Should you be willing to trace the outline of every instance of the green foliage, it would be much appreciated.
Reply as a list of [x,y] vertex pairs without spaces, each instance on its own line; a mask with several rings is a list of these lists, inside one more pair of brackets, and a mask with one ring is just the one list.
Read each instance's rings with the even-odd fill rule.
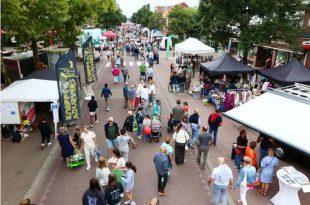
[[150,9],[150,5],[149,4],[142,6],[137,12],[133,13],[133,14],[131,18],[131,22],[135,23],[140,24],[144,27],[147,27],[152,19],[153,12]]
[[195,37],[199,37],[200,30],[198,18],[198,13],[197,9],[193,8],[182,8],[179,6],[175,6],[169,13],[168,27],[169,33],[171,33],[179,35],[185,34],[189,36]]
[[291,48],[296,49],[300,44],[299,40],[301,36],[302,30],[300,23],[302,20],[302,16],[300,12],[304,11],[303,9],[302,0],[250,0],[246,1],[234,0],[216,0],[201,0],[199,7],[199,14],[201,21],[202,32],[206,37],[222,44],[223,45],[227,45],[229,38],[234,37],[239,39],[241,48],[247,53],[247,50],[254,44],[267,44],[274,40],[280,40],[290,44]]
[[117,11],[108,10],[108,12],[103,12],[99,13],[98,20],[99,23],[102,28],[106,28],[109,29],[119,25],[123,22],[125,22],[127,21],[127,17],[124,15],[123,15],[121,10],[119,9],[115,10]]
[[164,25],[165,24],[165,20],[163,18],[161,13],[156,12],[152,14],[150,18],[149,25],[148,23],[148,27],[150,30],[155,29],[161,29]]

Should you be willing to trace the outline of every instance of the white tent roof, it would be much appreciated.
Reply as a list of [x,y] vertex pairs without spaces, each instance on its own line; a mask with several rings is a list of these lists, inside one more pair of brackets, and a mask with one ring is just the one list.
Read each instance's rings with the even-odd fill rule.
[[6,88],[0,92],[0,97],[1,101],[12,102],[49,102],[58,101],[59,98],[57,81],[48,80],[34,79],[31,79],[27,80],[20,80],[16,81]]
[[207,55],[215,52],[214,48],[208,46],[203,43],[197,39],[195,38],[188,38],[188,39],[182,42],[175,45],[175,50],[177,50],[182,53],[186,54],[195,55]]
[[305,153],[310,156],[310,128],[308,119],[310,115],[310,103],[305,101],[291,97],[284,96],[272,92],[268,92],[244,104],[223,114],[230,118],[256,130],[272,137]]

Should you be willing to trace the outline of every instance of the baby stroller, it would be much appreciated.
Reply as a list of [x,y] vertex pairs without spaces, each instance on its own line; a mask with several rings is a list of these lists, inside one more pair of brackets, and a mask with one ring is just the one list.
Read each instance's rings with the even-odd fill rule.
[[174,133],[173,132],[174,123],[173,120],[173,114],[170,114],[170,118],[168,119],[167,130],[168,134]]
[[154,140],[157,144],[159,142],[159,138],[161,135],[161,121],[160,121],[158,116],[153,116],[152,120],[151,129],[151,142],[154,138]]

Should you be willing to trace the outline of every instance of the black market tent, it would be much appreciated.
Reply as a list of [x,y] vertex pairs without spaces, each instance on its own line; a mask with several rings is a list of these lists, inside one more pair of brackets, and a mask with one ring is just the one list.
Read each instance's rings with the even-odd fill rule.
[[252,74],[256,72],[256,70],[239,62],[229,54],[225,53],[225,54],[214,60],[209,62],[201,63],[201,68],[206,71],[211,75],[229,75],[248,74]]
[[309,70],[302,65],[299,61],[295,59],[287,64],[275,68],[269,69],[262,69],[258,70],[260,75],[261,75],[267,78],[280,84],[292,84],[296,82],[303,83],[310,83],[310,70]]
[[48,80],[57,81],[56,74],[55,70],[49,68],[47,69],[43,69],[37,70],[23,78],[23,80],[30,79],[37,79]]

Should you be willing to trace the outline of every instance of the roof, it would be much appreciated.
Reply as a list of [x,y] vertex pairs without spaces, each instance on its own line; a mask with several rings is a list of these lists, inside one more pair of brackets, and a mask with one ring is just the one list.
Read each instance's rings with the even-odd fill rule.
[[196,55],[207,55],[215,52],[214,48],[211,47],[206,45],[197,39],[195,38],[188,38],[188,39],[182,42],[175,45],[175,50],[185,54]]
[[57,81],[51,80],[31,79],[27,79],[29,80],[20,80],[16,81],[6,88],[0,92],[0,97],[2,102],[51,102],[58,101],[59,98]]
[[239,62],[229,54],[226,53],[224,54],[218,58],[212,61],[201,63],[201,68],[209,73],[209,74],[214,75],[228,75],[247,74],[251,74],[256,72],[256,70]]
[[55,81],[57,80],[56,75],[56,74],[55,70],[51,69],[47,68],[49,69],[45,69],[37,70],[23,78],[22,80],[33,79],[49,80],[53,80]]
[[155,37],[164,37],[165,35],[160,32],[162,31],[154,31],[156,32],[152,33],[152,36]]
[[310,70],[303,66],[299,61],[295,59],[287,64],[275,68],[269,69],[262,69],[258,70],[260,74],[267,78],[280,84],[291,84],[296,82],[303,83],[310,83]]
[[[310,139],[309,135],[310,131],[309,120],[302,120],[302,116],[310,116],[310,99],[302,98],[285,91],[274,89],[238,107],[224,113],[224,115],[261,133],[274,138],[305,153],[310,157]],[[310,87],[305,87],[309,90],[307,95],[310,95]]]

